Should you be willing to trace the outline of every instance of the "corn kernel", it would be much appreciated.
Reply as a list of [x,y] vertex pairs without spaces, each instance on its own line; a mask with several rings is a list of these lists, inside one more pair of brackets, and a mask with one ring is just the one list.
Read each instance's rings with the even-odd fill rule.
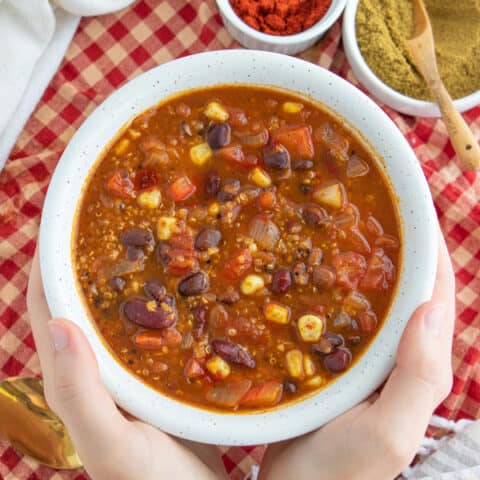
[[208,212],[210,216],[215,217],[220,213],[220,204],[217,202],[212,202],[208,207]]
[[309,377],[314,375],[316,371],[316,367],[314,362],[311,356],[307,354],[305,354],[303,360],[303,365],[305,374]]
[[266,171],[259,167],[256,167],[251,171],[250,176],[250,180],[260,187],[265,188],[271,186],[272,182],[271,178],[270,177]]
[[258,275],[252,274],[248,274],[244,279],[241,284],[240,288],[243,294],[248,295],[252,295],[260,290],[264,289],[264,281],[262,277]]
[[154,312],[157,308],[157,304],[155,300],[152,300],[148,302],[147,301],[146,306],[148,311],[150,312]]
[[303,104],[296,102],[292,102],[288,101],[283,104],[283,111],[286,113],[294,114],[299,113],[302,109],[303,111],[304,106]]
[[264,309],[264,314],[267,320],[274,323],[281,324],[287,324],[289,320],[290,315],[290,311],[288,307],[286,307],[274,302],[268,302]]
[[323,330],[323,321],[319,316],[311,314],[307,314],[302,316],[298,320],[298,330],[303,341],[308,342],[316,342],[319,340]]
[[303,355],[301,351],[296,349],[289,351],[286,355],[286,362],[288,371],[291,377],[296,378],[303,379],[305,375],[303,367]]
[[217,102],[210,102],[206,107],[204,113],[209,119],[222,122],[228,120],[229,114],[222,105]]
[[122,138],[117,144],[115,147],[115,154],[120,155],[126,152],[126,151],[130,144],[130,141],[126,138]]
[[201,143],[190,148],[190,157],[192,162],[197,166],[202,166],[206,164],[208,160],[212,157],[213,153],[212,149],[210,147],[207,143]]
[[212,356],[206,363],[206,367],[209,372],[217,379],[223,379],[227,377],[231,372],[230,365],[219,356]]
[[146,208],[153,209],[158,208],[160,204],[162,199],[160,190],[154,189],[155,190],[147,191],[142,193],[137,197],[137,201],[139,205]]
[[163,216],[159,218],[157,225],[157,236],[159,240],[168,240],[173,234],[175,230],[177,221],[175,217]]
[[304,382],[304,384],[310,387],[318,388],[319,387],[323,384],[324,381],[322,377],[318,375],[315,376],[310,378]]

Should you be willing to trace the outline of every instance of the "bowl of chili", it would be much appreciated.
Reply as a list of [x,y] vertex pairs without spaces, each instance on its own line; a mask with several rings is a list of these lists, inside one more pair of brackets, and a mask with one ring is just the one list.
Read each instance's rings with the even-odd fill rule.
[[276,442],[314,430],[361,401],[380,385],[391,370],[400,336],[413,310],[431,296],[436,268],[436,217],[428,186],[413,151],[390,119],[363,93],[334,74],[304,61],[269,52],[232,50],[197,54],[162,65],[125,84],[94,111],[71,140],[54,173],[45,202],[40,235],[40,262],[46,296],[52,315],[71,319],[83,329],[98,359],[102,379],[118,405],[139,418],[177,436],[208,443],[242,445]]
[[265,2],[261,0],[217,0],[217,5],[227,31],[240,43],[247,48],[265,50],[292,55],[307,49],[318,41],[340,16],[346,4],[346,0],[309,0],[302,2],[287,0],[280,0],[272,2]]

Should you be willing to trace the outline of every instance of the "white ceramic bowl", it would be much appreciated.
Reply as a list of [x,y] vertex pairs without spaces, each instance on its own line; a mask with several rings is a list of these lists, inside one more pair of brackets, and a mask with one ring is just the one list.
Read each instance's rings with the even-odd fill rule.
[[[361,53],[357,42],[356,33],[356,16],[359,0],[348,0],[343,17],[343,44],[347,58],[355,75],[358,79],[375,97],[388,106],[402,113],[415,116],[432,117],[440,117],[440,111],[436,103],[420,100],[404,95],[393,89],[380,80],[370,68],[364,59]],[[463,112],[480,104],[480,90],[479,90],[467,96],[453,101],[456,108],[461,112]]]
[[251,49],[268,50],[274,52],[293,55],[307,49],[319,40],[322,36],[335,22],[341,14],[345,6],[347,0],[332,0],[330,7],[326,13],[317,23],[307,30],[297,34],[286,36],[276,36],[263,33],[256,30],[247,25],[235,12],[232,8],[229,0],[217,0],[217,5],[227,31],[241,44],[246,47]]
[[[172,434],[201,442],[231,445],[261,444],[293,437],[315,429],[352,407],[367,396],[384,381],[392,367],[398,342],[409,316],[418,305],[431,297],[436,269],[437,249],[436,217],[428,187],[415,155],[398,129],[376,104],[352,85],[324,69],[292,57],[266,52],[243,50],[229,50],[201,54],[176,60],[155,68],[131,81],[114,93],[90,115],[69,143],[54,173],[44,206],[40,237],[40,255],[42,276],[49,306],[54,316],[72,319],[85,333],[94,350],[100,366],[101,378],[118,404],[132,414]],[[370,348],[350,370],[321,392],[302,401],[267,412],[252,414],[219,414],[183,404],[159,394],[132,375],[113,358],[100,339],[85,310],[75,283],[70,249],[74,217],[86,177],[103,148],[129,119],[175,92],[221,83],[236,83],[271,85],[297,91],[319,100],[345,118],[364,135],[385,160],[380,166],[390,180],[399,201],[399,209],[403,225],[403,267],[399,272],[399,288],[387,320]]]

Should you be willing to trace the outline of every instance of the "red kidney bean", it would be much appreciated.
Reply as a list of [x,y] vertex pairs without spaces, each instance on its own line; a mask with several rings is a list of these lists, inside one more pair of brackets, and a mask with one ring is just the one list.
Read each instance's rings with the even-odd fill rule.
[[314,164],[314,162],[310,160],[306,159],[296,159],[292,160],[292,169],[297,170],[307,170],[313,168]]
[[207,274],[201,271],[186,277],[182,279],[178,285],[178,292],[183,296],[192,296],[200,294],[208,290],[209,286],[209,278]]
[[144,286],[144,290],[146,295],[150,298],[159,302],[163,300],[166,294],[166,289],[164,285],[159,281],[154,279],[146,282]]
[[208,128],[206,134],[206,140],[209,145],[213,150],[217,150],[229,144],[231,140],[231,130],[230,126],[226,123],[212,123]]
[[333,373],[338,373],[346,370],[351,363],[352,359],[351,353],[348,349],[344,348],[338,348],[333,352],[329,354],[324,357],[323,363],[326,369]]
[[204,251],[208,250],[210,248],[218,246],[222,238],[221,232],[217,229],[205,228],[199,232],[195,240],[195,244],[194,245],[197,250]]
[[208,198],[212,198],[216,196],[220,189],[221,182],[221,178],[216,171],[212,170],[207,173],[205,179],[204,183],[205,193]]
[[312,205],[307,205],[309,206],[304,207],[302,212],[302,216],[306,224],[313,227],[317,227],[323,223],[328,217],[327,211],[320,207]]
[[225,339],[213,339],[211,342],[212,348],[214,352],[225,360],[232,363],[245,366],[254,369],[256,364],[255,361],[246,348],[240,345]]
[[288,151],[283,145],[279,144],[269,144],[264,147],[262,152],[265,165],[270,168],[278,170],[284,170],[290,168],[290,156]]
[[205,304],[201,304],[195,309],[194,314],[193,337],[198,341],[204,333],[206,328],[208,313],[208,306]]
[[150,231],[137,227],[133,227],[122,232],[119,237],[122,244],[127,246],[142,247],[147,245],[153,243],[153,235]]
[[138,261],[142,259],[143,259],[144,255],[143,249],[132,246],[128,246],[126,252],[126,256],[128,260],[133,261]]
[[294,382],[290,381],[286,381],[283,383],[284,391],[293,394],[297,392],[297,386]]
[[127,319],[136,324],[146,328],[158,329],[172,326],[175,322],[177,318],[177,314],[173,298],[168,301],[163,302],[159,305],[155,305],[154,309],[151,308],[151,304],[148,300],[140,298],[133,298],[123,303],[123,313]]
[[323,290],[329,289],[334,285],[336,277],[335,270],[334,272],[333,268],[325,265],[314,266],[312,273],[312,280],[313,284]]
[[286,293],[290,287],[292,283],[292,277],[291,272],[287,269],[279,269],[273,273],[272,278],[272,283],[271,288],[273,293],[280,294]]
[[111,278],[109,282],[109,286],[113,290],[117,292],[121,292],[125,289],[126,281],[122,278],[118,276],[114,276],[116,277]]
[[306,265],[302,262],[297,262],[299,263],[294,264],[292,268],[293,278],[294,283],[299,286],[304,286],[308,284],[309,278],[309,274],[308,274]]
[[219,301],[228,305],[232,305],[239,301],[240,297],[239,293],[232,287],[230,286],[226,288],[226,290],[220,293],[217,298],[218,300]]

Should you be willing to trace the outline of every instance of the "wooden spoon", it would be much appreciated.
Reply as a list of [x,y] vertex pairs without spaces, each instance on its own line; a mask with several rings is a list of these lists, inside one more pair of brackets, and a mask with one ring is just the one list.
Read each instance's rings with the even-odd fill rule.
[[480,148],[472,132],[460,114],[456,109],[449,94],[440,78],[437,65],[433,35],[428,15],[422,0],[413,0],[415,25],[414,36],[407,42],[417,69],[425,79],[429,88],[439,107],[453,146],[465,169],[470,170],[478,170],[480,166]]
[[40,463],[58,469],[79,469],[82,464],[76,452],[65,426],[61,421],[50,409],[45,400],[42,381],[35,378],[24,378],[14,377],[0,381],[0,437],[8,440],[15,449],[31,457]]

